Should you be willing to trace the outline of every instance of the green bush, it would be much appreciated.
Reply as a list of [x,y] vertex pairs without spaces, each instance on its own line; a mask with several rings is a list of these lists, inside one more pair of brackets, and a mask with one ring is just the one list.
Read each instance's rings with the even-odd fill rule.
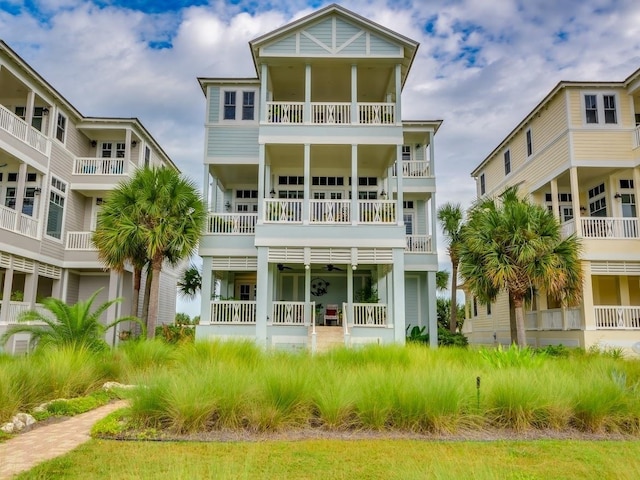
[[174,344],[188,342],[193,342],[195,339],[195,330],[193,327],[183,324],[170,325],[164,324],[163,325],[156,327],[156,337],[163,339],[166,343]]

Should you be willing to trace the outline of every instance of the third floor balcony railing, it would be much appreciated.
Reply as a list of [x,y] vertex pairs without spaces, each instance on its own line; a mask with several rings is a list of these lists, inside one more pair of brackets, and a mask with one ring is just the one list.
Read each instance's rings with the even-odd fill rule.
[[310,102],[309,121],[305,120],[305,102],[278,102],[272,101],[267,103],[267,112],[266,121],[270,124],[289,124],[340,125],[356,124],[365,125],[392,125],[396,124],[395,104],[383,102],[357,102],[357,115],[354,122],[352,111],[352,104],[348,102]]
[[0,129],[5,131],[22,142],[32,147],[42,154],[47,155],[48,140],[46,136],[42,133],[28,124],[23,120],[5,107],[0,104]]

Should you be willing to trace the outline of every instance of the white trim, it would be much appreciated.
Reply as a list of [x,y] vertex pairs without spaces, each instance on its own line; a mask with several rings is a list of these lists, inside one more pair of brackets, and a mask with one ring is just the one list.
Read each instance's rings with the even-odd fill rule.
[[[623,122],[622,123],[619,93],[620,92],[608,90],[604,91],[598,90],[579,90],[581,114],[581,123],[583,128],[588,129],[592,129],[596,128],[601,129],[621,129]],[[586,123],[586,111],[585,96],[592,95],[596,97],[597,117],[597,123]],[[615,100],[615,105],[616,123],[605,123],[604,96],[613,96]]]
[[[239,85],[228,86],[220,85],[219,108],[218,123],[211,123],[207,122],[206,126],[227,126],[232,125],[234,126],[243,125],[247,126],[252,125],[259,125],[260,111],[260,88],[257,86],[237,86]],[[251,120],[242,120],[243,96],[245,92],[254,92],[254,118]],[[224,119],[225,97],[225,92],[235,92],[236,96],[235,102],[235,119]],[[210,118],[207,116],[207,120]]]

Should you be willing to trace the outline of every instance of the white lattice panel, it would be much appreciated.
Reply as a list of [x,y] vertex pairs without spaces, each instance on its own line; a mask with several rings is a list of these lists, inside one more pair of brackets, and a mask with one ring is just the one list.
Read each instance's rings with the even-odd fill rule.
[[257,257],[214,257],[212,261],[212,268],[214,271],[219,270],[244,270],[253,271],[257,270]]
[[591,263],[591,270],[592,274],[617,274],[640,275],[640,262],[612,261],[595,261]]

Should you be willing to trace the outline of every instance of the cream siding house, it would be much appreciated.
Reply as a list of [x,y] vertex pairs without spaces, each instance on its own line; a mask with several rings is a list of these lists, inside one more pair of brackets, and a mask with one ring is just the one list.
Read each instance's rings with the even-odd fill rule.
[[[472,173],[477,182],[478,196],[499,194],[506,187],[516,185],[535,202],[547,206],[561,222],[563,235],[575,234],[583,240],[584,299],[579,307],[567,308],[553,303],[540,291],[526,313],[527,339],[533,345],[561,344],[588,348],[593,345],[640,350],[640,230],[637,205],[640,193],[640,69],[626,79],[618,82],[560,82]],[[465,331],[474,344],[510,343],[509,319],[513,312],[507,295],[503,293],[492,306],[476,305],[472,297],[467,304],[470,321],[465,322]]]
[[[0,333],[15,321],[21,311],[39,307],[39,299],[54,296],[70,303],[85,299],[97,289],[104,288],[96,302],[123,296],[124,302],[108,310],[105,320],[130,313],[132,282],[132,274],[129,270],[121,275],[105,270],[91,241],[101,203],[117,183],[130,177],[135,169],[147,165],[176,167],[139,121],[134,118],[103,118],[85,117],[23,60],[4,42],[0,41]],[[161,297],[171,299],[161,313],[160,322],[172,322],[175,316],[176,272],[167,269]],[[4,346],[5,351],[18,353],[27,350],[28,337],[15,335]],[[114,340],[115,332],[108,332],[108,342]]]
[[407,325],[423,325],[434,333],[436,323],[435,292],[436,254],[434,136],[442,121],[436,120],[401,121],[401,93],[419,44],[337,5],[329,6],[249,42],[257,74],[256,78],[199,78],[207,104],[205,120],[204,189],[210,212],[207,228],[200,244],[203,268],[201,324],[197,327],[197,338],[249,338],[266,347],[320,349],[332,342],[345,345],[404,342]]

